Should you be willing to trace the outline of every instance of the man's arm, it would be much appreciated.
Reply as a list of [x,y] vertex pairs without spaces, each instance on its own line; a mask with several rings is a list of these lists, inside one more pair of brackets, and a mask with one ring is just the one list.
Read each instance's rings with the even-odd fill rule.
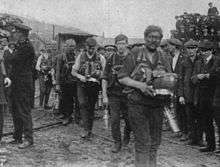
[[130,54],[127,54],[125,60],[121,69],[118,74],[118,78],[120,83],[127,86],[141,90],[144,93],[146,93],[152,96],[154,92],[153,89],[144,82],[137,81],[131,78],[130,77],[131,73],[132,73],[136,66],[136,61],[134,55]]
[[37,60],[37,62],[35,68],[36,70],[40,71],[42,69],[40,68],[41,60],[42,56],[39,56]]
[[56,65],[56,85],[60,85],[60,74],[61,76],[60,72],[62,67],[62,55],[58,55]]
[[71,74],[77,78],[82,82],[86,82],[86,77],[78,73],[78,71],[80,67],[80,63],[82,54],[78,55],[75,61],[75,63],[72,67],[72,71]]

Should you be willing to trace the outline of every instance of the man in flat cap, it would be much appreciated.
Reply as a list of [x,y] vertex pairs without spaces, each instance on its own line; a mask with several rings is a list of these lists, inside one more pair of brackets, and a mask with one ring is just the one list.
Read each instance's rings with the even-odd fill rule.
[[180,91],[180,95],[179,100],[184,98],[185,104],[185,110],[186,116],[185,114],[186,119],[185,119],[188,131],[187,138],[188,136],[190,146],[191,145],[201,145],[202,141],[202,135],[198,129],[199,129],[198,124],[198,114],[197,109],[193,102],[194,93],[195,87],[192,82],[191,79],[193,72],[196,60],[197,60],[198,42],[191,39],[184,44],[187,54],[182,63],[180,66],[180,88],[179,86]]
[[[14,133],[13,138],[15,139],[9,143],[16,144],[20,144],[19,148],[23,149],[33,145],[34,141],[33,140],[33,132],[32,128],[33,126],[32,122],[31,109],[31,99],[33,88],[33,80],[32,73],[33,63],[35,55],[34,49],[29,40],[28,35],[30,28],[26,26],[20,24],[16,24],[13,32],[12,33],[12,39],[16,44],[15,50],[12,54],[5,59],[12,64],[12,103],[12,112],[14,127]],[[24,141],[22,141],[22,137],[24,134]]]
[[213,54],[213,43],[209,41],[203,41],[199,43],[199,47],[201,54],[201,58],[197,61],[196,62],[193,74],[192,79],[193,84],[195,84],[196,88],[194,103],[194,104],[198,106],[199,116],[199,126],[202,134],[204,131],[206,136],[207,146],[204,148],[200,149],[200,151],[205,152],[211,152],[215,150],[215,139],[213,121],[213,98],[216,84],[214,79],[211,74],[215,71],[216,67],[215,68],[215,63],[216,59]]
[[61,118],[63,121],[63,125],[66,125],[72,122],[72,117],[74,106],[75,103],[75,110],[74,114],[75,118],[74,118],[76,123],[78,124],[79,122],[79,110],[77,94],[77,81],[76,77],[73,77],[71,73],[73,64],[75,63],[75,60],[77,56],[75,52],[76,44],[75,40],[73,39],[69,39],[65,41],[64,46],[64,52],[59,55],[58,56],[56,66],[56,90],[61,93],[60,94],[61,97],[60,100],[59,110],[62,115],[61,114]]
[[[183,105],[185,104],[185,101],[183,97],[180,93],[181,93],[180,89],[181,89],[180,81],[180,77],[178,77],[178,80],[175,92],[174,91],[175,97],[174,104],[175,110],[177,117],[178,124],[181,131],[178,135],[177,133],[177,137],[182,137],[179,139],[184,140],[186,140],[187,136],[187,131],[186,120],[185,122],[186,117]],[[168,40],[170,52],[171,52],[171,57],[170,62],[172,69],[173,73],[175,73],[179,76],[180,76],[181,70],[181,65],[184,59],[184,56],[181,50],[183,46],[182,42],[178,39],[174,38],[172,38]]]
[[163,39],[160,44],[160,47],[162,51],[163,51],[166,56],[167,59],[171,59],[171,56],[169,48],[169,44],[167,40],[168,39]]
[[90,139],[92,132],[94,117],[95,104],[96,104],[98,97],[99,92],[101,88],[101,82],[100,84],[101,76],[102,75],[105,65],[105,60],[104,56],[97,54],[96,49],[97,43],[95,39],[91,37],[89,37],[86,41],[86,50],[79,55],[76,60],[75,63],[72,68],[72,75],[76,77],[79,81],[78,87],[77,90],[80,108],[81,118],[82,116],[83,130],[84,130],[81,136],[82,138],[87,140]]
[[[121,69],[125,56],[126,55],[128,51],[127,47],[128,43],[128,37],[122,34],[119,34],[119,35],[115,37],[115,44],[117,48],[117,50],[116,54],[112,54],[110,58],[107,61],[103,74],[102,78],[103,102],[107,105],[109,104],[110,108],[111,124],[111,128],[112,136],[114,140],[114,144],[111,151],[114,153],[120,152],[122,144],[122,141],[124,146],[128,145],[130,137],[130,127],[128,119],[127,103],[127,99],[125,95],[122,91],[124,87],[124,86],[119,83],[117,78],[117,74],[120,69]],[[121,138],[120,123],[121,114],[122,115],[125,121],[124,133],[123,140],[123,142]]]
[[123,66],[118,73],[119,82],[127,87],[126,91],[127,95],[128,107],[128,113],[129,121],[130,125],[135,137],[135,167],[156,167],[157,151],[161,142],[162,119],[163,117],[163,108],[166,102],[162,99],[158,99],[155,95],[155,90],[149,85],[148,81],[153,76],[148,74],[159,69],[165,73],[170,71],[166,65],[166,61],[163,57],[161,53],[156,49],[159,47],[161,40],[163,36],[161,27],[156,26],[152,25],[147,27],[144,33],[145,45],[141,47],[136,47],[131,50],[131,52],[128,52],[123,62]]
[[105,48],[106,52],[105,57],[107,62],[109,58],[110,58],[117,53],[117,47],[114,45],[106,45]]

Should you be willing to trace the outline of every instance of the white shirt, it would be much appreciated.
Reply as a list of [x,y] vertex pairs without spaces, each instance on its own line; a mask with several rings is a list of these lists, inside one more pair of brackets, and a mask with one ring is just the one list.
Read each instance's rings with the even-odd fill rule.
[[175,55],[172,60],[172,69],[174,70],[176,66],[180,53],[175,53]]
[[42,58],[45,57],[43,58],[48,59],[48,55],[47,54],[45,55],[40,55],[37,60],[37,62],[35,68],[36,70],[40,71],[42,69],[40,67]]
[[212,57],[212,54],[206,58],[206,64],[208,64]]

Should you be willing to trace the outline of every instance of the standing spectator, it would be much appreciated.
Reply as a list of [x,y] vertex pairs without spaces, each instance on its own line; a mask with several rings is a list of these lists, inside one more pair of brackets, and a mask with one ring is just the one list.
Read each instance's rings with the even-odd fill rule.
[[218,150],[216,150],[216,153],[220,153],[220,60],[218,56],[216,63],[216,71],[214,71],[211,75],[211,77],[215,77],[216,79],[216,87],[215,91],[213,104],[214,108],[214,116],[215,120],[218,130],[218,142],[217,140],[218,146]]
[[197,58],[198,42],[192,40],[187,41],[184,46],[186,47],[187,55],[183,62],[181,66],[180,75],[181,79],[180,90],[182,91],[181,95],[183,95],[183,100],[184,98],[186,105],[185,103],[186,118],[187,116],[186,123],[188,130],[189,144],[192,145],[201,145],[202,141],[202,134],[197,130],[199,129],[198,122],[199,114],[197,109],[193,102],[195,87],[191,81],[191,77],[192,77],[195,64]]
[[3,133],[3,126],[4,120],[3,116],[4,110],[4,105],[7,104],[7,103],[4,90],[4,84],[7,88],[8,87],[11,85],[11,80],[7,77],[6,72],[6,71],[3,60],[4,46],[5,45],[0,44],[0,52],[1,56],[0,63],[0,142],[1,142],[3,135],[2,137]]
[[[9,64],[11,63],[7,61],[7,57],[8,57],[12,56],[14,51],[15,51],[15,43],[11,42],[8,44],[8,48],[5,51],[3,56],[4,60],[5,67],[6,71],[8,77],[11,78],[12,74],[12,64]],[[7,109],[11,112],[11,87],[7,87],[5,90],[5,93],[7,101]]]
[[[176,111],[178,124],[181,131],[181,133],[176,136],[181,137],[180,140],[183,141],[187,140],[187,130],[186,119],[186,115],[184,106],[185,104],[185,100],[182,94],[181,94],[182,92],[180,91],[181,87],[181,85],[180,76],[179,78],[177,84],[176,90],[174,91],[175,97],[175,103],[174,101],[175,111]],[[168,40],[170,52],[171,52],[171,56],[170,63],[172,68],[172,72],[177,74],[179,77],[181,72],[181,65],[184,59],[184,56],[181,50],[182,46],[182,42],[179,40],[175,38],[173,38]]]
[[208,13],[209,17],[211,15],[217,16],[219,13],[218,9],[216,8],[218,7],[214,7],[212,2],[211,2],[207,5],[209,5]]
[[[12,65],[12,114],[14,126],[14,133],[13,138],[15,139],[10,142],[12,144],[19,144],[18,148],[23,149],[29,147],[34,144],[33,135],[33,128],[31,112],[31,99],[33,88],[33,78],[32,73],[33,63],[35,55],[35,51],[28,38],[30,28],[24,25],[20,24],[15,24],[15,28],[12,34],[12,38],[16,43],[16,47],[14,52],[11,57],[7,57],[7,61],[11,63]],[[22,138],[23,134],[25,139],[22,144]]]
[[200,59],[196,62],[192,78],[192,82],[196,85],[195,99],[194,104],[198,105],[199,115],[200,116],[199,121],[199,125],[201,132],[201,133],[205,132],[207,143],[207,147],[200,149],[201,152],[211,152],[215,150],[215,139],[213,121],[213,113],[214,115],[213,106],[213,100],[216,83],[215,85],[215,79],[211,74],[216,70],[215,63],[216,59],[213,54],[213,43],[209,41],[202,41],[204,42],[200,42],[199,47],[201,51],[201,59]]

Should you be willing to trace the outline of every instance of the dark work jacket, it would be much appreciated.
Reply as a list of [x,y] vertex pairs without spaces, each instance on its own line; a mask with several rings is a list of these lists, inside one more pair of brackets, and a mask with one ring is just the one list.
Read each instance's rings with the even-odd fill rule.
[[173,57],[171,57],[169,61],[170,63],[171,68],[173,73],[176,73],[178,75],[178,79],[176,89],[174,92],[175,96],[179,97],[184,95],[180,94],[182,93],[181,88],[182,84],[181,86],[181,79],[180,81],[181,77],[181,72],[182,64],[184,60],[184,56],[183,53],[180,53],[180,54],[177,61],[175,68],[174,70],[172,67],[172,61]]
[[[120,79],[126,77],[130,77],[135,80],[143,82],[146,82],[144,81],[145,80],[141,81],[142,80],[144,76],[142,75],[143,71],[141,69],[145,68],[148,69],[155,70],[159,68],[164,68],[165,72],[169,72],[171,71],[169,63],[165,57],[160,51],[156,51],[156,53],[153,58],[153,64],[147,57],[147,56],[144,51],[145,47],[135,47],[137,48],[133,48],[126,56],[123,65],[118,74],[118,78]],[[127,87],[124,91],[124,93],[126,89],[127,93],[127,97],[129,102],[130,103],[138,105],[142,105],[151,107],[155,107],[155,108],[164,106],[165,102],[164,99],[159,99],[156,97],[152,97],[143,95],[140,91],[140,90],[133,88]],[[143,64],[142,65],[142,66],[139,65]],[[135,72],[136,74],[133,73]],[[129,91],[132,90],[134,91]]]
[[108,80],[108,95],[124,96],[124,93],[123,95],[122,91],[124,87],[124,86],[119,83],[117,76],[118,71],[119,71],[122,66],[124,59],[122,58],[117,54],[113,55],[107,60],[105,68],[103,74],[101,78],[106,80],[107,82]]
[[76,82],[76,78],[72,76],[71,72],[73,64],[74,64],[75,60],[75,54],[67,54],[63,53],[63,54],[58,55],[56,65],[56,80],[57,84],[61,84],[61,85],[65,84],[69,84],[74,83]]
[[25,104],[30,105],[31,103],[32,96],[33,90],[33,77],[32,73],[33,63],[35,55],[34,49],[32,45],[29,41],[28,39],[26,40],[18,43],[15,50],[11,56],[6,57],[6,60],[12,64],[12,72],[11,76],[12,84],[12,97],[16,99],[16,100],[28,102]]
[[9,63],[7,58],[14,55],[12,55],[12,52],[11,54],[9,50],[5,50],[3,57],[4,58],[4,62],[6,70],[8,76],[11,77],[12,71],[12,66],[10,62]]
[[214,70],[212,74],[211,72],[211,77],[216,79],[216,86],[214,95],[213,106],[219,109],[218,110],[219,112],[220,104],[220,58],[218,58],[215,63],[216,67],[215,72]]
[[[216,78],[211,75],[212,74],[216,71],[216,58],[214,57],[212,57],[208,64],[205,64],[204,60],[202,59],[197,60],[195,66],[192,78],[191,77],[192,82],[196,87],[195,86],[194,100],[194,104],[197,105],[201,98],[205,99],[204,98],[208,100],[206,101],[212,103],[214,95],[214,93],[216,85]],[[210,76],[208,79],[199,80],[197,76],[199,74],[208,74],[209,72]]]
[[12,66],[12,78],[18,78],[28,76],[32,76],[32,71],[33,63],[35,55],[34,49],[32,45],[29,41],[30,40],[26,40],[22,42],[19,42],[16,46],[16,48],[12,55],[12,56],[5,57],[6,62],[9,62]]
[[180,79],[179,94],[179,95],[185,98],[186,103],[193,103],[193,99],[194,93],[195,85],[192,83],[191,78],[192,77],[195,64],[196,59],[194,62],[188,57],[187,58],[186,57],[181,65],[180,75]]

